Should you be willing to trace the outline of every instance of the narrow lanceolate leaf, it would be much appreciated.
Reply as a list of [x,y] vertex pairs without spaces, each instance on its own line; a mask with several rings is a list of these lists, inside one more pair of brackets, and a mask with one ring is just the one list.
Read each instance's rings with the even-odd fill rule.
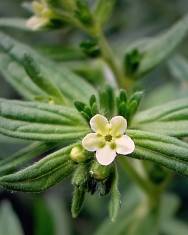
[[26,28],[26,20],[22,18],[0,18],[0,27],[4,27],[8,28],[7,27],[19,29],[27,31],[31,31],[30,30],[27,26]]
[[115,169],[113,183],[112,182],[111,196],[111,200],[109,206],[109,211],[110,217],[112,221],[116,221],[115,220],[118,214],[118,212],[120,208],[120,193],[118,187],[118,177],[117,166]]
[[58,183],[64,178],[70,174],[71,174],[75,167],[75,164],[70,160],[69,155],[73,145],[61,149],[47,156],[41,160],[26,168],[15,173],[0,177],[0,186],[10,190],[29,192],[39,192],[45,190],[54,185]]
[[[188,30],[188,17],[186,14],[186,16],[174,25],[168,30],[162,34],[161,33],[158,37],[152,38],[153,39],[143,41],[144,45],[142,43],[142,48],[138,47],[140,46],[136,46],[131,50],[133,51],[137,49],[141,56],[141,58],[138,65],[136,70],[135,70],[133,75],[137,76],[141,76],[145,74],[154,68],[163,61],[169,57],[169,56],[183,40],[187,34]],[[130,55],[131,51],[129,50],[128,50]]]
[[55,147],[55,144],[43,143],[34,143],[20,150],[11,156],[7,158],[2,158],[4,159],[0,161],[0,175],[3,175],[11,173],[14,171],[15,171],[29,161],[35,159],[45,152],[49,150],[54,147]]
[[171,59],[170,60],[168,63],[169,69],[171,73],[174,77],[175,78],[180,81],[183,82],[188,82],[188,60],[184,57],[180,55],[177,55],[175,56]]
[[0,71],[3,76],[7,81],[9,83],[18,91],[20,95],[21,95],[28,100],[33,100],[38,96],[45,95],[41,89],[35,85],[26,73],[23,67],[23,66],[20,65],[12,60],[6,53],[0,52]]
[[[96,90],[84,80],[75,74],[70,71],[64,66],[60,66],[47,59],[38,53],[28,46],[24,45],[25,44],[20,43],[12,38],[1,32],[0,33],[0,49],[9,56],[11,60],[10,59],[9,65],[13,62],[24,66],[24,58],[25,54],[29,55],[35,62],[40,65],[40,69],[43,74],[48,75],[48,79],[50,79],[52,83],[55,83],[57,87],[61,90],[62,94],[69,100],[71,101],[73,100],[88,101],[91,95],[96,93]],[[12,73],[14,72],[12,69]]]
[[155,107],[139,113],[135,116],[133,120],[131,125],[133,128],[150,131],[159,133],[172,136],[180,137],[184,137],[188,136],[188,99],[180,99],[175,101],[166,103],[166,104]]
[[41,70],[40,69],[40,65],[36,64],[32,57],[26,54],[25,53],[24,60],[24,64],[25,70],[26,72],[34,83],[42,90],[48,95],[51,96],[55,103],[64,103],[64,98],[61,92],[57,86],[49,79],[47,74],[43,74]]
[[0,133],[13,137],[26,139],[52,142],[53,141],[60,141],[64,143],[69,142],[76,140],[84,135],[88,132],[88,128],[86,123],[75,109],[56,105],[52,105],[32,102],[12,101],[0,99]]
[[80,187],[75,186],[74,189],[72,202],[71,209],[72,217],[75,218],[79,215],[80,212],[84,201],[85,193],[86,190],[84,186],[80,186]]
[[131,154],[131,157],[139,159],[148,160],[149,160],[162,165],[179,173],[188,176],[188,144],[173,137],[170,137],[143,131],[129,130],[128,133],[134,141],[136,146],[136,147],[135,151]]
[[111,15],[114,8],[114,6],[116,2],[116,0],[107,0],[109,1],[103,0],[98,0],[95,11],[95,16],[98,23],[103,26],[108,20]]

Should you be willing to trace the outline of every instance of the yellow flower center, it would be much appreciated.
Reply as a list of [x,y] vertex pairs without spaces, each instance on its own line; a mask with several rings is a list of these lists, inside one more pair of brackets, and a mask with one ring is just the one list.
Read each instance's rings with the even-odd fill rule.
[[110,142],[112,141],[112,135],[109,134],[105,136],[105,141]]

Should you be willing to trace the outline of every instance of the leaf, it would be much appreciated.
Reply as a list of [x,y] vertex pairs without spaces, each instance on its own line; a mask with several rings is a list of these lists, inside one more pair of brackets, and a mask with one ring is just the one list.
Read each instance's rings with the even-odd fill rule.
[[64,141],[64,142],[76,140],[84,135],[89,131],[87,125],[80,115],[75,109],[56,105],[52,105],[34,102],[12,101],[0,99],[0,133],[13,137],[31,140],[50,141],[48,142],[57,141]]
[[85,186],[81,186],[79,187],[75,186],[74,189],[72,201],[71,208],[72,217],[75,218],[79,215],[80,212],[83,205],[84,200],[85,196],[86,189]]
[[41,160],[26,168],[15,173],[0,177],[0,186],[10,190],[28,192],[39,192],[45,190],[54,185],[58,183],[62,180],[67,176],[73,172],[75,165],[69,158],[69,154],[71,150],[75,145],[72,145],[61,149],[47,156]]
[[25,70],[26,72],[34,83],[42,90],[48,95],[51,96],[55,103],[64,103],[64,98],[61,92],[57,86],[50,80],[48,79],[48,75],[43,74],[40,69],[40,65],[37,65],[33,58],[26,54],[25,53],[24,60],[24,64]]
[[[188,30],[188,17],[187,15],[182,19],[180,20],[175,24],[168,30],[157,37],[154,37],[151,39],[142,40],[141,43],[137,43],[134,48],[131,46],[132,50],[138,50],[142,56],[139,65],[137,69],[133,75],[138,76],[142,76],[150,71],[160,64],[163,61],[168,58],[171,54],[176,48],[183,40],[187,34]],[[126,53],[131,52],[129,48]]]
[[30,31],[31,30],[27,27],[26,26],[26,19],[20,18],[0,18],[0,27],[6,27],[6,28],[8,27],[22,30],[26,31]]
[[180,55],[177,55],[175,56],[171,59],[169,60],[168,65],[169,69],[171,73],[174,77],[175,78],[180,81],[183,82],[188,82],[188,60],[184,57]]
[[4,159],[0,161],[0,175],[3,175],[11,173],[16,170],[24,164],[33,159],[36,158],[48,150],[52,148],[54,148],[55,144],[43,143],[34,143],[20,150],[8,158],[2,158]]
[[24,67],[24,58],[25,54],[29,55],[35,62],[40,65],[41,73],[46,75],[48,79],[49,79],[58,86],[64,96],[71,102],[75,100],[83,101],[87,102],[92,94],[96,94],[96,90],[94,88],[81,78],[67,69],[65,66],[59,65],[56,64],[39,54],[28,46],[18,42],[7,35],[1,32],[0,33],[0,49],[10,57],[11,61],[7,62],[7,67],[10,62],[18,63]]
[[151,108],[145,111],[139,112],[134,118],[132,122],[131,127],[133,128],[150,131],[167,135],[179,137],[184,137],[188,136],[188,100],[187,98],[185,99],[181,99],[174,101],[166,103],[166,104]]
[[83,52],[82,52],[80,48],[74,47],[72,47],[68,45],[60,45],[56,44],[58,45],[41,45],[38,49],[38,51],[45,55],[49,58],[56,61],[69,61],[82,60],[86,59],[86,57]]
[[20,223],[9,202],[7,201],[3,201],[0,208],[0,234],[12,235],[22,235],[24,234],[21,227]]
[[115,169],[114,176],[112,184],[111,193],[111,198],[109,206],[109,211],[110,217],[113,223],[115,221],[119,211],[120,207],[120,202],[121,204],[120,197],[120,193],[118,187],[118,175],[117,166]]
[[183,175],[188,176],[188,144],[173,137],[163,136],[164,135],[155,134],[148,132],[139,131],[133,130],[129,130],[128,133],[130,135],[134,142],[136,146],[135,150],[130,156],[134,158],[145,160],[149,160],[164,166],[179,173]]
[[116,1],[117,0],[107,0],[109,1],[103,0],[98,0],[97,3],[96,8],[94,13],[96,20],[99,24],[99,25],[103,26],[108,20],[111,15],[115,5]]
[[0,70],[5,79],[25,98],[30,100],[34,100],[36,96],[43,95],[44,95],[43,91],[34,84],[28,76],[22,66],[15,62],[8,56],[5,53],[1,52],[0,53]]

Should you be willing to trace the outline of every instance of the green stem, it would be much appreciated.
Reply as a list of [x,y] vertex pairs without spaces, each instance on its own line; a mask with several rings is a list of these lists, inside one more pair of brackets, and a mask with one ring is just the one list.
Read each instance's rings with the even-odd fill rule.
[[125,87],[125,82],[124,73],[123,73],[121,68],[118,63],[118,62],[115,57],[113,52],[106,39],[103,33],[99,33],[98,37],[99,43],[99,45],[101,49],[102,57],[104,60],[108,65],[114,74],[114,75],[116,78],[119,86],[121,87]]

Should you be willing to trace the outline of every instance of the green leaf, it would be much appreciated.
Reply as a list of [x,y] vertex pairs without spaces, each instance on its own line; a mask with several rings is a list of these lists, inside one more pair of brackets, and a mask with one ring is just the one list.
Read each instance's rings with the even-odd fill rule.
[[26,31],[30,31],[31,30],[27,27],[26,26],[26,19],[20,18],[0,18],[0,27],[6,27],[6,28],[8,27],[22,30]]
[[188,99],[180,99],[175,101],[169,102],[163,105],[158,106],[138,113],[134,118],[132,122],[131,127],[133,128],[150,131],[167,135],[179,137],[184,137],[188,136]]
[[70,159],[69,154],[71,150],[75,145],[72,145],[61,149],[47,156],[46,157],[30,166],[15,173],[0,177],[0,186],[10,190],[18,191],[31,192],[39,192],[45,190],[54,185],[58,183],[73,172],[75,165]]
[[0,99],[0,133],[13,137],[31,140],[36,140],[52,142],[53,141],[60,141],[66,143],[77,139],[81,137],[86,134],[89,130],[86,123],[75,109],[56,105],[52,105],[40,103],[17,101],[12,101]]
[[110,217],[113,222],[116,220],[120,207],[121,200],[120,199],[120,193],[118,187],[118,177],[119,179],[118,175],[117,166],[115,169],[114,176],[112,184],[111,193],[111,198],[109,206],[109,211]]
[[116,1],[117,0],[107,0],[109,1],[103,0],[98,0],[97,3],[96,8],[94,13],[96,20],[99,24],[100,25],[102,26],[107,22],[111,15],[115,5]]
[[19,221],[10,204],[8,201],[3,201],[0,208],[0,234],[12,235],[21,235],[25,234],[23,232]]
[[[57,85],[65,97],[72,102],[72,101],[76,100],[83,101],[87,102],[92,94],[96,94],[96,90],[90,85],[80,77],[73,73],[64,66],[56,64],[39,54],[28,46],[18,42],[7,35],[1,32],[0,33],[0,49],[9,56],[11,60],[8,62],[7,67],[10,63],[15,62],[23,66],[24,66],[24,58],[25,54],[31,56],[35,62],[40,65],[40,69],[42,73],[46,74],[51,81]],[[11,73],[14,73],[13,69]]]
[[75,186],[74,189],[71,208],[72,217],[75,218],[78,216],[81,210],[84,200],[86,190],[85,186],[81,186],[79,187]]
[[73,46],[67,45],[42,45],[38,48],[38,51],[45,55],[50,59],[54,60],[55,61],[73,61],[82,60],[86,59],[86,56],[82,53],[81,49]]
[[162,165],[179,173],[183,175],[188,176],[188,144],[173,137],[163,136],[164,135],[155,134],[148,132],[132,130],[129,130],[128,133],[131,137],[133,140],[136,146],[135,150],[130,156],[134,158],[145,160],[149,160]]
[[168,58],[171,54],[183,40],[187,34],[188,30],[188,17],[186,14],[186,16],[175,24],[168,30],[162,34],[161,33],[158,37],[154,37],[151,39],[142,40],[142,41],[133,47],[127,49],[127,53],[129,53],[134,50],[137,50],[142,55],[141,58],[139,65],[138,64],[137,69],[133,75],[138,76],[142,76],[150,71],[160,64],[163,61]]
[[41,143],[34,143],[20,150],[8,158],[4,158],[4,159],[0,161],[0,175],[4,175],[10,173],[11,173],[16,170],[24,164],[33,159],[36,158],[46,151],[55,146],[53,145],[55,144]]
[[168,66],[171,73],[174,77],[175,78],[180,81],[183,82],[188,82],[188,60],[184,57],[180,55],[178,55],[174,56],[168,63]]
[[43,74],[40,69],[40,65],[36,64],[36,63],[33,59],[33,58],[26,54],[25,54],[24,58],[24,62],[25,70],[34,83],[42,90],[50,96],[52,96],[52,98],[55,102],[56,103],[64,103],[64,98],[60,90],[59,89],[52,81],[48,79],[48,75],[47,74]]
[[20,94],[25,98],[30,100],[34,100],[36,96],[43,95],[45,95],[41,89],[36,86],[28,76],[22,66],[15,62],[8,56],[5,53],[1,52],[0,53],[0,71],[4,77],[19,93]]

